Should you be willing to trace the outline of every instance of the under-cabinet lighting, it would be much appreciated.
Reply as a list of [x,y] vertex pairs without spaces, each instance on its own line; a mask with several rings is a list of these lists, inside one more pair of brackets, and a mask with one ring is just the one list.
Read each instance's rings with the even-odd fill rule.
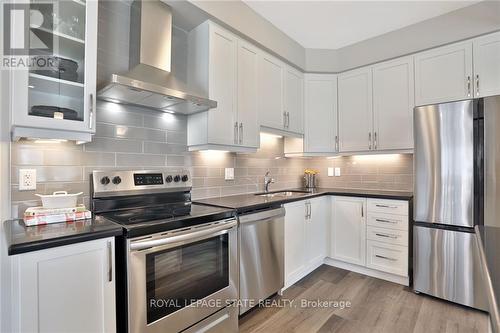
[[352,157],[354,161],[393,161],[398,160],[401,156],[401,154],[373,154],[369,155],[353,155]]
[[221,154],[228,153],[228,151],[222,150],[201,150],[200,152],[204,154]]
[[120,104],[123,103],[119,100],[111,98],[107,98],[106,101],[114,103]]
[[283,138],[283,136],[270,133],[262,132],[260,132],[260,135],[261,139],[264,138]]
[[67,140],[63,139],[36,139],[35,138],[34,143],[41,144],[45,144],[60,143],[67,142]]

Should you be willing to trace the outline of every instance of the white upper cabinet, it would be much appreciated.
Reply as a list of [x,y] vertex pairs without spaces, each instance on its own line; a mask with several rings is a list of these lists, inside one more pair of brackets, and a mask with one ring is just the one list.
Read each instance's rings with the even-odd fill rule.
[[258,50],[249,43],[240,40],[238,41],[237,70],[237,105],[237,109],[239,124],[238,132],[239,136],[239,144],[248,147],[253,147],[257,148],[259,144],[259,128],[257,120],[258,116]]
[[258,117],[260,125],[276,129],[284,129],[285,125],[284,106],[283,100],[284,88],[283,80],[284,76],[285,66],[281,61],[265,53],[260,53],[258,70],[259,90],[259,110]]
[[500,95],[500,32],[497,33],[477,38],[473,40],[474,80],[475,97],[483,97],[495,95]]
[[[73,22],[70,28],[64,29],[62,24],[55,28],[50,25],[51,18],[55,14],[42,4],[32,1],[30,5],[31,9],[37,10],[46,18],[41,26],[30,25],[30,31],[36,38],[28,41],[37,45],[25,45],[30,48],[43,48],[52,44],[52,50],[34,51],[44,55],[37,64],[47,63],[47,67],[12,70],[11,75],[12,98],[11,105],[12,132],[14,140],[22,137],[90,141],[95,130],[96,110],[97,23],[98,1],[59,1],[57,18],[64,22]],[[14,16],[12,23],[17,31],[25,31],[24,20],[17,21]]]
[[288,66],[286,66],[284,74],[284,114],[285,120],[284,125],[284,129],[288,131],[303,134],[304,100],[304,79],[302,73]]
[[331,244],[330,256],[335,259],[350,263],[361,265],[365,265],[366,260],[366,198],[340,197],[332,197],[332,211],[330,240]]
[[304,140],[304,153],[329,153],[338,152],[338,123],[337,100],[337,76],[329,74],[305,74],[305,104],[304,117],[305,121]]
[[338,103],[340,151],[345,152],[366,151],[372,149],[372,103],[372,74],[370,66],[363,68],[343,73],[338,76]]
[[435,49],[415,55],[415,97],[416,105],[422,105],[453,101],[465,99],[473,97],[473,83],[472,56],[472,43],[468,41]]
[[256,149],[258,144],[258,132],[256,120],[257,99],[257,50],[250,45],[240,40],[233,34],[212,22],[207,21],[191,31],[188,37],[189,50],[188,69],[189,84],[195,89],[206,94],[211,99],[217,101],[217,107],[208,111],[188,116],[188,145],[190,150],[211,149],[220,149],[232,151],[251,151]]
[[208,112],[208,142],[217,144],[229,145],[238,143],[233,138],[236,121],[236,61],[237,39],[234,35],[215,25],[210,25],[209,40],[209,84],[208,95],[210,99],[217,101],[217,107]]
[[413,149],[413,124],[414,92],[414,78],[413,57],[404,57],[396,60],[379,64],[373,67],[373,119],[374,123],[373,138],[373,149],[380,150],[405,149]]

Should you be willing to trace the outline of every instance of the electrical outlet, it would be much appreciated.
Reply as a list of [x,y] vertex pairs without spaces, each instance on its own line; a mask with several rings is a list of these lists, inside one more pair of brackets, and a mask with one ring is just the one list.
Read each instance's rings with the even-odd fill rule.
[[333,177],[334,175],[334,168],[332,167],[328,167],[328,177]]
[[19,172],[19,190],[22,191],[36,190],[36,169],[20,169]]
[[336,177],[337,177],[341,176],[341,172],[340,167],[335,167],[334,173]]
[[234,180],[234,168],[225,168],[225,180]]

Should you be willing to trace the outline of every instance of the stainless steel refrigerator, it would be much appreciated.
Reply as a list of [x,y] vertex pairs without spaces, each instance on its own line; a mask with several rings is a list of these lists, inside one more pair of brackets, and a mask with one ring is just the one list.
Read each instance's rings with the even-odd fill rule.
[[500,213],[500,147],[500,105],[500,96],[474,100],[470,100],[418,107],[414,111],[414,177],[415,184],[414,193],[413,260],[413,287],[415,291],[431,295],[457,303],[483,310],[487,310],[487,302],[482,280],[478,249],[473,227]]

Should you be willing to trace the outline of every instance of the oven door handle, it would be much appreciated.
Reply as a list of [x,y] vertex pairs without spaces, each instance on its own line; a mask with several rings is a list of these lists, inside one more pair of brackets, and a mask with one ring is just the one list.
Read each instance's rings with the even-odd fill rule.
[[175,243],[184,242],[201,238],[210,235],[218,233],[219,235],[226,233],[233,227],[237,225],[236,219],[232,221],[208,229],[197,231],[191,232],[184,234],[176,236],[169,236],[162,238],[150,240],[144,240],[130,243],[130,250],[134,251],[138,251],[143,250],[149,248],[167,245]]

